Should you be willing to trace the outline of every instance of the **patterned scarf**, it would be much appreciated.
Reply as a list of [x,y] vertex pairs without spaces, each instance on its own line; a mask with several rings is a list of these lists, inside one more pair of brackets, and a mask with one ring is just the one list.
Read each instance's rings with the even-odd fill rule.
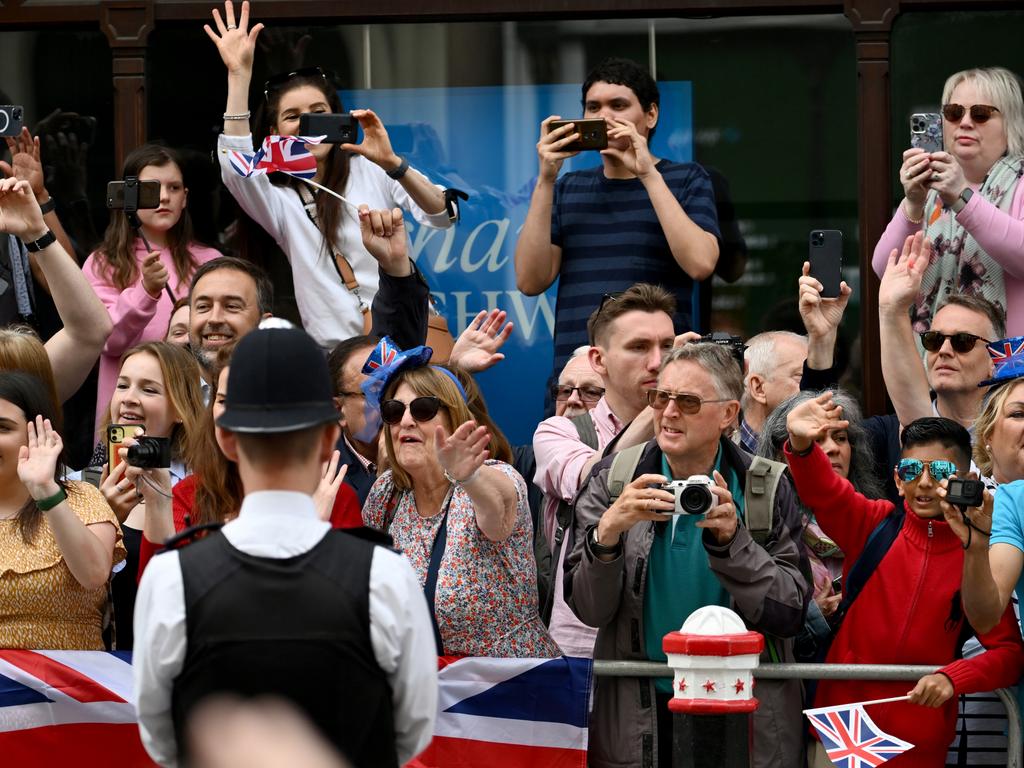
[[[991,302],[1005,315],[1006,295],[1002,267],[986,253],[950,212],[944,210],[937,192],[931,191],[926,201],[924,232],[933,244],[934,256],[923,278],[920,292],[912,309],[912,321],[916,332],[928,331],[933,316],[951,294],[957,293],[982,297]],[[1024,158],[1017,156],[1005,156],[993,165],[977,193],[1005,212],[1009,212],[1016,185],[1024,172]]]

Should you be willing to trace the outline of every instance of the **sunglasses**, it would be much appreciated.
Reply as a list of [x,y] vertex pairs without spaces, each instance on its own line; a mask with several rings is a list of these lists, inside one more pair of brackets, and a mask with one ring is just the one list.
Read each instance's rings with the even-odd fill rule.
[[554,385],[551,389],[551,395],[553,399],[560,402],[567,401],[571,396],[574,391],[578,392],[580,400],[586,403],[597,403],[606,391],[602,387],[588,386],[575,387],[567,385]]
[[[972,122],[979,124],[983,124],[989,120],[995,113],[1000,111],[998,108],[990,105],[977,104],[970,106],[969,111]],[[945,119],[950,122],[957,123],[961,121],[968,109],[962,105],[954,103],[950,103],[942,106],[942,113]]]
[[950,340],[951,347],[955,352],[963,354],[971,351],[979,341],[992,343],[982,337],[966,332],[959,332],[952,334],[947,334],[937,331],[928,331],[920,334],[921,343],[925,350],[932,352],[939,352],[946,339]]
[[692,415],[699,413],[704,403],[716,403],[729,402],[732,398],[718,399],[703,399],[696,395],[687,393],[675,393],[657,389],[652,389],[647,392],[648,405],[657,410],[664,410],[670,401],[674,401],[677,407],[683,414]]
[[264,91],[265,99],[269,100],[269,95],[272,91],[276,91],[293,79],[299,77],[319,77],[323,79],[326,84],[327,77],[324,71],[318,66],[312,67],[300,68],[289,72],[276,74],[268,78],[264,84]]
[[918,459],[903,458],[898,462],[896,469],[897,474],[902,482],[911,482],[918,479],[926,466],[933,481],[938,482],[948,479],[957,473],[957,467],[953,462],[946,460],[936,460],[925,462]]
[[[413,419],[418,422],[427,422],[434,418],[442,406],[440,399],[434,396],[422,396],[414,399],[407,405]],[[390,399],[382,402],[380,406],[381,419],[387,424],[392,425],[400,423],[407,407],[405,403],[396,399]]]

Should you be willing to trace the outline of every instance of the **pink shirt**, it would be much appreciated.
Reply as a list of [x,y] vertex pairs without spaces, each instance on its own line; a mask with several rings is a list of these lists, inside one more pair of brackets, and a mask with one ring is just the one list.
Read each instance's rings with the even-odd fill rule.
[[[571,501],[580,487],[580,471],[596,452],[581,440],[573,422],[566,417],[554,416],[540,423],[535,433],[533,443],[537,468],[534,481],[545,494],[543,525],[549,542],[553,541],[559,500]],[[569,656],[592,657],[597,630],[581,623],[565,602],[563,591],[564,559],[573,542],[569,541],[563,543],[561,556],[554,569],[554,599],[549,631],[564,653]],[[606,400],[603,396],[594,408],[589,412],[596,429],[599,451],[603,450],[625,426],[610,409]]]
[[[1024,335],[1024,184],[1017,183],[1008,214],[978,194],[974,194],[957,216],[958,222],[972,235],[982,249],[1002,267],[1006,292],[1007,336]],[[921,230],[923,225],[909,222],[900,205],[875,248],[872,260],[873,269],[880,277],[884,272],[889,254],[894,248],[901,251],[906,238]],[[970,185],[976,193],[979,185]],[[943,216],[953,214],[944,210]]]
[[[136,239],[136,257],[140,273],[134,282],[122,291],[117,288],[103,273],[102,264],[96,253],[91,254],[83,266],[83,272],[109,313],[114,327],[100,357],[99,377],[97,391],[96,422],[97,428],[110,403],[118,375],[121,355],[133,346],[144,342],[164,339],[169,325],[173,303],[165,289],[156,300],[142,286],[141,265],[147,254],[141,239]],[[169,249],[160,248],[161,259],[170,274],[168,285],[178,298],[188,295],[191,274],[178,277]],[[189,249],[197,264],[201,265],[222,255],[218,250],[193,243]]]

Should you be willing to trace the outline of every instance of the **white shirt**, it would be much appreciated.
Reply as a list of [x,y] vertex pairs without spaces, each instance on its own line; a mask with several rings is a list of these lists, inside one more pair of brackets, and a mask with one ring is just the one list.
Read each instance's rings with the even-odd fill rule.
[[[398,762],[402,766],[426,747],[432,737],[437,704],[437,659],[432,626],[424,594],[410,564],[404,557],[386,548],[375,547],[371,563],[369,605],[371,645],[377,662],[391,686]],[[134,624],[135,637],[133,667],[135,702],[142,741],[151,758],[161,766],[177,766],[177,749],[171,714],[172,684],[182,669],[187,647],[183,580],[177,551],[151,559],[140,583],[135,607]],[[314,548],[330,530],[330,524],[319,519],[310,496],[296,492],[266,491],[246,495],[238,517],[224,526],[222,532],[233,547],[252,556],[283,559],[300,555]]]
[[[218,153],[224,184],[244,211],[273,237],[289,260],[292,270],[297,304],[305,330],[323,347],[332,348],[340,341],[364,333],[363,317],[357,300],[346,287],[337,272],[332,255],[326,251],[321,233],[310,220],[295,188],[273,185],[266,175],[243,178],[230,165],[227,150],[253,154],[252,136],[229,136],[221,134],[218,140]],[[447,213],[427,214],[413,200],[398,181],[391,179],[376,163],[354,154],[350,160],[349,176],[342,194],[354,205],[367,204],[371,210],[401,208],[410,212],[420,224],[441,230],[452,226]],[[378,288],[378,263],[363,246],[357,214],[351,207],[342,204],[342,217],[337,241],[339,250],[347,259],[359,284],[359,294],[366,306],[370,307]]]

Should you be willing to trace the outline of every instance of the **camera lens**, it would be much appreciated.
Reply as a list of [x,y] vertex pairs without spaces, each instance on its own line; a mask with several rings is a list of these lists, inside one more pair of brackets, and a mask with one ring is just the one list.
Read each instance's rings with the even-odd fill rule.
[[703,515],[711,509],[713,500],[711,493],[706,486],[696,485],[689,485],[680,491],[679,500],[680,507],[684,513],[692,515]]
[[812,235],[812,245],[819,246],[823,244],[824,238],[823,233],[819,232],[814,232]]
[[140,437],[136,445],[129,447],[127,453],[127,463],[134,467],[147,469],[166,468],[170,467],[170,441],[166,438]]

